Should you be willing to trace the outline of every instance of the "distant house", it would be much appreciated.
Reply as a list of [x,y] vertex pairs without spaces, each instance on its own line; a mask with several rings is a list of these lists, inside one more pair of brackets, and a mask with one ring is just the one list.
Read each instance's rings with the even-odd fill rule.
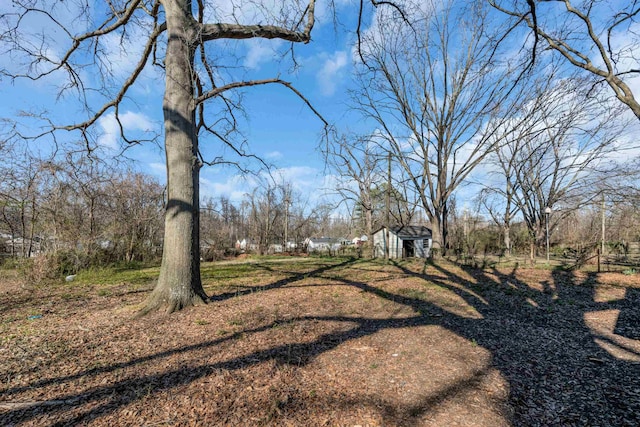
[[270,254],[287,252],[291,252],[296,250],[297,249],[297,245],[295,241],[291,240],[290,240],[286,242],[286,246],[281,243],[271,243],[268,247],[268,248],[267,252]]
[[273,243],[269,245],[267,251],[270,254],[279,253],[283,253],[283,245],[280,243]]
[[293,251],[297,249],[298,247],[297,242],[293,240],[290,240],[286,242],[286,250],[289,251]]
[[342,238],[340,239],[339,240],[341,245],[344,246],[350,246],[355,244],[355,243],[352,239]]
[[305,245],[308,252],[334,252],[340,249],[341,245],[340,239],[336,239],[325,237],[312,237],[305,240]]
[[20,237],[11,238],[11,235],[0,233],[0,254],[4,255],[21,256],[36,256],[42,252],[42,239],[39,237],[35,237],[31,239]]
[[254,252],[258,250],[259,248],[258,244],[252,239],[248,238],[244,238],[241,240],[237,240],[235,245],[236,249],[241,251],[244,252]]
[[389,248],[389,258],[404,258],[415,257],[426,258],[430,256],[430,252],[432,245],[432,232],[428,227],[422,226],[397,226],[389,227],[389,241],[387,244],[387,227],[382,227],[373,234],[374,257],[385,257],[387,247]]

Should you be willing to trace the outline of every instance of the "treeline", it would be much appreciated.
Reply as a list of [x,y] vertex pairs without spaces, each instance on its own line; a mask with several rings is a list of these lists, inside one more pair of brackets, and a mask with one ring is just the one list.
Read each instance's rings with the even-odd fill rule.
[[234,253],[244,251],[265,254],[269,252],[300,252],[305,250],[305,239],[312,237],[330,236],[335,237],[350,237],[354,232],[350,218],[334,215],[335,207],[325,203],[312,203],[301,194],[295,191],[291,183],[284,182],[278,184],[266,182],[247,193],[242,201],[234,203],[225,197],[205,199],[201,205],[200,220],[202,257],[206,260],[216,259],[230,251]]
[[[4,147],[2,151],[5,160],[0,166],[0,252],[3,260],[47,255],[62,273],[73,273],[85,267],[121,263],[158,261],[161,257],[164,226],[165,189],[159,181],[150,175],[132,170],[123,164],[87,157],[86,153],[68,154],[60,158],[35,154],[23,146]],[[349,236],[352,231],[349,219],[333,217],[331,207],[325,204],[313,205],[292,189],[291,183],[266,183],[246,195],[242,201],[235,203],[224,197],[206,199],[201,203],[200,230],[202,257],[208,261],[238,252],[237,242],[246,241],[254,252],[267,253],[274,244],[292,251],[302,251],[305,238],[313,236]]]
[[5,160],[0,167],[0,244],[4,259],[17,257],[28,258],[40,254],[55,255],[63,272],[73,272],[82,267],[100,264],[149,260],[157,257],[161,249],[163,205],[163,187],[152,177],[123,167],[115,162],[111,164],[78,154],[69,154],[61,158],[37,156],[22,146],[10,150],[5,147],[4,154]]
[[[372,31],[362,35],[350,104],[361,116],[362,125],[359,130],[344,129],[332,136],[327,145],[325,154],[338,182],[337,190],[361,215],[363,232],[370,235],[380,223],[394,225],[417,223],[413,215],[423,213],[432,230],[432,256],[475,251],[478,245],[508,254],[526,251],[532,264],[547,243],[571,247],[628,241],[638,239],[636,211],[640,193],[637,143],[633,136],[638,129],[636,102],[630,91],[614,98],[611,91],[621,80],[602,78],[615,68],[604,71],[589,67],[567,68],[566,54],[585,60],[590,55],[581,53],[581,48],[600,41],[592,29],[591,12],[600,26],[612,11],[599,2],[586,2],[577,9],[570,7],[550,21],[530,22],[530,29],[541,37],[537,48],[514,50],[512,43],[502,43],[515,26],[507,30],[494,2],[447,2],[440,7],[424,9],[422,3],[407,3],[401,20],[393,10],[379,10],[372,21]],[[637,39],[618,40],[618,26],[639,12],[635,3],[621,8],[634,11],[632,16],[620,11],[608,31],[598,30],[613,45],[626,46],[618,51],[599,49],[603,61],[616,63],[640,45]],[[468,223],[458,220],[464,214],[456,208],[456,198],[464,199],[459,203],[488,221],[482,229],[482,244],[468,240],[473,233]],[[576,37],[554,41],[541,27],[565,21]],[[531,11],[516,6],[525,2],[513,2],[514,9],[506,14],[525,22]],[[580,16],[581,26],[574,27],[574,16]],[[379,213],[381,201],[386,212]]]
[[[4,151],[5,160],[0,167],[0,249],[4,260],[32,258],[36,255],[45,255],[49,262],[44,268],[55,268],[59,274],[72,274],[85,267],[132,262],[157,262],[161,258],[165,199],[164,187],[152,176],[131,170],[118,163],[109,163],[78,154],[69,154],[61,158],[43,158],[19,147]],[[325,204],[313,205],[287,183],[265,183],[246,195],[242,201],[234,202],[224,197],[205,199],[201,205],[200,220],[202,258],[212,260],[246,251],[264,254],[275,251],[302,252],[306,238],[323,236],[351,238],[365,234],[367,223],[377,228],[387,222],[384,186],[372,195],[368,219],[361,205],[356,205],[350,217],[335,216],[333,207]],[[562,212],[554,211],[549,219],[551,253],[559,256],[602,245],[609,254],[626,255],[631,242],[640,241],[640,204],[638,198],[611,194],[603,200]],[[454,255],[525,255],[530,251],[531,233],[525,221],[515,218],[507,228],[479,211],[486,210],[486,200],[479,197],[476,211],[457,208],[454,198],[449,205],[447,249]],[[426,223],[424,215],[410,203],[402,192],[394,188],[389,193],[389,219],[395,223]],[[508,247],[504,241],[508,232]]]
[[[604,255],[622,260],[632,257],[636,262],[640,260],[640,254],[637,250],[637,244],[640,240],[640,201],[633,197],[625,201],[617,200],[583,207],[565,213],[559,211],[554,219],[549,221],[549,250],[552,258],[575,258],[581,255],[593,255],[598,249]],[[486,255],[509,256],[531,256],[531,234],[525,220],[514,220],[507,229],[487,217],[468,210],[453,211],[449,218],[450,227],[449,248],[453,256],[482,256]],[[536,247],[538,256],[545,254],[546,226],[543,230],[543,244]],[[506,232],[509,237],[509,248],[505,243]]]

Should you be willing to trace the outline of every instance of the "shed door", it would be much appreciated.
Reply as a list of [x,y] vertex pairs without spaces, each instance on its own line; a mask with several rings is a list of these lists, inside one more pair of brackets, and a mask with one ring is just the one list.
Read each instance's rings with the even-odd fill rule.
[[415,257],[415,250],[414,241],[412,240],[403,240],[403,257],[407,257],[407,258],[411,257]]

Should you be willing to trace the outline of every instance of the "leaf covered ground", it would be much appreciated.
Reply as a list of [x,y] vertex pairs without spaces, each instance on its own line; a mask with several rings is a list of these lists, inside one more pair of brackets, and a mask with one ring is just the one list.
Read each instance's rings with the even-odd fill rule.
[[156,313],[135,319],[136,312],[152,287],[158,269],[89,272],[80,274],[74,282],[45,285],[24,284],[19,278],[4,271],[0,285],[0,425],[119,425],[446,426],[607,426],[640,425],[640,287],[638,275],[584,273],[528,269],[467,269],[452,264],[426,265],[415,260],[392,263],[352,259],[292,258],[284,259],[254,259],[203,265],[202,275],[211,303],[169,315]]

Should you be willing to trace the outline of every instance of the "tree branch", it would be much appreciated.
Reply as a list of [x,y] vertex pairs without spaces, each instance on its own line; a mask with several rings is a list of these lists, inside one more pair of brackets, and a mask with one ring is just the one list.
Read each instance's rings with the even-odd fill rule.
[[302,31],[290,30],[282,27],[271,25],[248,25],[221,23],[200,24],[200,36],[199,40],[203,42],[220,39],[249,39],[253,38],[278,39],[294,42],[308,43],[311,39],[311,32],[315,23],[315,0],[310,0],[306,10],[307,18],[307,23]]
[[106,103],[90,118],[86,121],[68,126],[57,127],[57,129],[70,130],[86,129],[92,125],[109,109],[118,105],[123,99],[129,88],[134,84],[144,68],[156,42],[159,35],[166,30],[166,24],[163,23],[155,28],[152,34],[151,34],[139,61],[131,75],[126,80],[117,94],[113,99]]
[[255,80],[249,81],[235,82],[222,86],[213,89],[204,93],[195,100],[196,104],[200,104],[229,90],[245,87],[273,84],[279,84],[285,86],[297,95],[308,107],[325,125],[326,128],[330,125],[326,120],[303,94],[298,90],[289,82],[276,78],[271,79]]

